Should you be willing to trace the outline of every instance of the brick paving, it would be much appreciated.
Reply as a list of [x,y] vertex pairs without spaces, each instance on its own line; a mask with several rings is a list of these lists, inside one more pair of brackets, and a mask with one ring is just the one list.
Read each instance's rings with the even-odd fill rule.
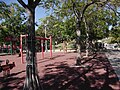
[[[44,90],[120,90],[120,83],[118,78],[108,59],[106,58],[105,54],[101,53],[94,54],[90,56],[87,58],[81,59],[82,63],[80,66],[76,67],[75,65],[77,53],[69,52],[71,53],[55,52],[54,51],[53,56],[52,60],[47,52],[45,55],[45,59],[42,59],[41,57],[41,53],[38,53],[37,56],[38,68],[41,84]],[[25,79],[25,65],[27,64],[22,64],[21,62],[21,58],[16,55],[9,55],[5,56],[0,56],[0,60],[3,61],[2,64],[2,65],[5,63],[4,60],[9,59],[10,61],[10,63],[15,62],[16,66],[11,71],[11,75],[7,78],[5,78],[4,79],[2,71],[0,74],[0,90],[22,90],[24,81]]]

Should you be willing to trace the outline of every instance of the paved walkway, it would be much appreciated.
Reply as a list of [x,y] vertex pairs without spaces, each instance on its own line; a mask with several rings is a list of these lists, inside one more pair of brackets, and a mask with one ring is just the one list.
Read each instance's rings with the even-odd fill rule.
[[120,50],[109,50],[105,53],[112,66],[116,73],[119,79],[120,82]]
[[[77,67],[73,65],[75,65],[77,53],[69,52],[71,53],[69,53],[57,52],[53,53],[53,57],[51,60],[48,52],[45,55],[45,59],[42,59],[41,57],[41,53],[38,53],[37,56],[38,68],[40,79],[42,85],[44,90],[120,90],[120,83],[117,76],[112,67],[110,63],[106,57],[105,54],[101,53],[94,54],[88,57],[81,60],[82,64],[82,66]],[[2,71],[0,74],[0,90],[22,90],[25,78],[25,65],[27,64],[22,64],[20,60],[22,59],[16,55],[8,55],[6,56],[0,56],[0,60],[5,61],[3,60],[9,59],[11,64],[11,62],[15,62],[16,66],[16,67],[11,70],[11,74],[8,78],[4,79]],[[5,62],[2,62],[2,64],[3,66]],[[83,54],[84,56],[84,53]]]

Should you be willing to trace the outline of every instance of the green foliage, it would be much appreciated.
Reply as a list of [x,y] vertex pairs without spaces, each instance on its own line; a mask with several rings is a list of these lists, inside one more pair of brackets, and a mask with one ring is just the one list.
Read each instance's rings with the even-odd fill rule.
[[8,18],[10,13],[9,6],[5,4],[7,3],[0,1],[0,20],[6,18]]
[[41,26],[39,26],[38,30],[35,32],[38,34],[43,37],[44,37],[44,32],[45,34],[44,29],[45,31],[45,25],[48,20],[47,27],[47,36],[48,36],[52,35],[53,39],[59,42],[59,41],[62,42],[62,40],[66,40],[69,41],[75,38],[75,25],[74,18],[72,17],[68,19],[65,20],[67,21],[62,21],[61,19],[57,19],[57,18],[51,15],[52,16],[50,16],[46,18],[45,17],[45,21],[44,19],[43,22]]
[[120,1],[118,0],[119,1],[114,0],[110,1],[104,0],[105,1],[99,0],[84,0],[86,1],[80,0],[55,0],[57,1],[51,0],[42,0],[46,2],[42,3],[42,4],[47,10],[51,10],[52,7],[52,15],[45,19],[40,27],[37,31],[38,32],[43,32],[40,34],[44,36],[44,29],[43,27],[46,21],[48,20],[49,22],[47,28],[48,26],[47,34],[48,36],[51,35],[53,36],[55,40],[71,40],[76,38],[76,34],[75,34],[77,26],[76,27],[77,19],[77,18],[81,18],[83,16],[86,19],[87,23],[87,27],[89,28],[89,32],[86,30],[85,25],[83,21],[82,18],[80,22],[81,40],[83,40],[84,41],[86,37],[86,32],[90,33],[89,34],[89,40],[96,40],[104,38],[109,36],[109,26],[114,26],[118,25],[119,18],[119,14],[118,10]]
[[1,36],[0,34],[1,38],[1,41],[3,41],[2,37],[3,38],[8,37],[19,38],[20,34],[25,34],[26,30],[26,26],[25,22],[27,22],[25,20],[27,19],[25,14],[25,10],[17,4],[15,3],[13,3],[9,5],[6,7],[10,12],[9,15],[9,17],[6,17],[2,18],[3,20],[1,23],[1,30],[0,28],[1,32]]
[[115,26],[117,27],[113,27],[110,32],[110,36],[113,37],[111,41],[111,43],[116,42],[116,43],[120,43],[120,26]]

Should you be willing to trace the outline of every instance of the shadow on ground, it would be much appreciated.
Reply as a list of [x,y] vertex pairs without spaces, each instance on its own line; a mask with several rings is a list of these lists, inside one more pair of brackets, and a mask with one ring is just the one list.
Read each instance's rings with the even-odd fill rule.
[[[105,55],[98,53],[100,54],[95,54],[89,57],[82,60],[82,65],[78,67],[76,67],[68,65],[68,63],[66,62],[72,59],[66,59],[68,60],[66,61],[62,61],[61,59],[61,61],[48,64],[44,65],[44,70],[41,72],[44,73],[43,77],[40,78],[43,89],[44,90],[120,90],[120,83],[117,76],[116,75],[111,65]],[[19,71],[15,73],[13,73],[6,79],[2,77],[0,77],[0,90],[21,90],[23,89],[23,85],[25,78],[26,77],[18,77],[21,73],[25,72],[24,69],[23,71]],[[57,56],[52,59],[59,57],[63,57],[61,56]],[[41,63],[40,61],[39,63]]]
[[45,74],[41,80],[42,85],[44,90],[120,90],[120,83],[117,76],[116,75],[108,60],[105,56],[106,55],[100,54],[96,54],[92,56],[94,57],[85,58],[87,59],[82,60],[82,66],[78,67],[70,66],[65,62],[59,62],[51,64],[46,65],[44,71],[43,71]]
[[0,90],[22,90],[23,89],[23,85],[25,78],[26,77],[20,77],[22,78],[18,77],[15,76],[21,73],[26,71],[24,70],[19,72],[13,73],[9,76],[7,78],[3,77],[0,77]]
[[37,61],[39,61],[36,63],[42,63],[47,62],[53,60],[55,60],[57,58],[65,56],[66,55],[59,55],[55,56],[51,58],[38,59]]

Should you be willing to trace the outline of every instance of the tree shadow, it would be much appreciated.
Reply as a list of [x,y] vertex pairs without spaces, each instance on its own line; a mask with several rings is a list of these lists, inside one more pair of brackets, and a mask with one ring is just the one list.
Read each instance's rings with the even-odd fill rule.
[[16,77],[10,77],[1,81],[0,82],[0,90],[14,90],[12,89],[21,90],[23,88],[23,84],[24,84],[25,77],[20,78]]
[[51,58],[46,58],[37,60],[39,64],[40,63],[47,62],[55,59],[61,57],[66,56],[64,55],[58,55],[56,56],[55,56],[50,59]]
[[[93,59],[95,59],[97,55],[97,53],[96,53],[94,54],[93,54],[86,58],[81,59],[82,63],[81,61],[81,64],[84,64],[92,60]],[[92,56],[92,57],[91,58],[91,56]]]
[[22,78],[17,77],[17,75],[22,73],[26,71],[24,70],[16,73],[9,74],[11,75],[7,77],[0,77],[0,90],[11,90],[15,89],[18,90],[22,90],[23,89],[23,85],[24,83],[25,77],[20,77]]
[[25,72],[25,70],[22,70],[22,71],[15,73],[10,74],[10,78],[12,76],[15,76],[21,73]]
[[2,62],[6,61],[4,60],[0,60],[0,64],[2,64]]
[[[82,63],[83,66],[78,67],[72,67],[69,65],[68,65],[67,61],[55,62],[47,64],[45,66],[43,71],[44,75],[40,80],[43,87],[43,90],[120,90],[120,83],[117,76],[114,71],[110,63],[106,57],[105,55],[98,53],[99,54],[94,54],[93,56],[86,59],[86,61],[84,61],[85,59],[82,60],[83,63]],[[2,77],[0,77],[0,90],[21,90],[23,89],[23,85],[24,83],[25,77],[16,77],[20,74],[26,71],[24,69],[23,71],[15,72],[17,73],[12,73],[9,77],[5,79]]]
[[[98,54],[94,56],[92,57],[94,58],[89,58],[89,63],[88,61],[83,63],[86,67],[72,67],[67,64],[67,62],[64,62],[54,63],[50,65],[46,65],[44,71],[45,74],[44,75],[41,79],[41,82],[44,90],[120,90],[120,83],[117,76],[116,75],[107,58],[103,55]],[[87,67],[86,65],[87,63]]]

